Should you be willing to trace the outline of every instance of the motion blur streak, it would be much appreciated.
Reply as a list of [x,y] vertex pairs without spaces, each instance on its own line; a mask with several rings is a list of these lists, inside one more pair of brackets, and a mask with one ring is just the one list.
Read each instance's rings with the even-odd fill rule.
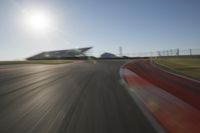
[[[125,62],[121,61],[99,61],[95,64],[91,62],[85,62],[60,65],[27,65],[5,66],[8,68],[17,68],[14,71],[0,72],[0,133],[7,133],[66,133],[131,133],[135,132],[140,133],[152,133],[156,132],[152,125],[143,114],[127,92],[120,83],[119,68]],[[17,69],[21,67],[24,69]]]

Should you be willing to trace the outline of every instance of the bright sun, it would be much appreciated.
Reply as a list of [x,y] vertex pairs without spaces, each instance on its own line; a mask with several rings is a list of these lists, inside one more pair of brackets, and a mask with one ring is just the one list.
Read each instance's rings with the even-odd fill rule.
[[25,22],[28,27],[35,31],[40,32],[47,32],[49,30],[50,26],[50,21],[48,16],[42,12],[36,11],[31,11],[33,12],[28,12],[30,13],[26,14],[25,21],[27,22]]

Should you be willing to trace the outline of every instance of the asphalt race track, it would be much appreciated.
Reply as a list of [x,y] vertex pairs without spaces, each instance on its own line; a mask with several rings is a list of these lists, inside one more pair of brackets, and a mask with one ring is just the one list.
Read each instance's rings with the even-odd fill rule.
[[125,89],[120,83],[119,68],[125,62],[119,61],[99,61],[96,63],[88,62],[60,65],[4,65],[0,66],[0,133],[152,133],[156,132],[152,125],[143,114]]

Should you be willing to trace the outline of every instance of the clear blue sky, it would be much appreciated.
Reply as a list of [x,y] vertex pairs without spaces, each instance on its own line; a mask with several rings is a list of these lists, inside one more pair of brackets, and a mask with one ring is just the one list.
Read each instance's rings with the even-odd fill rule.
[[[42,51],[51,50],[55,50],[91,46],[95,47],[92,51],[94,55],[98,55],[103,52],[106,51],[117,53],[119,46],[123,46],[123,53],[133,53],[159,50],[177,48],[185,49],[188,48],[200,48],[200,0],[0,0],[0,60],[4,60],[21,59],[32,55]],[[29,28],[24,26],[22,20],[23,11],[31,9],[32,8],[41,9],[50,14],[49,18],[53,20],[52,29],[49,33],[33,33]]]

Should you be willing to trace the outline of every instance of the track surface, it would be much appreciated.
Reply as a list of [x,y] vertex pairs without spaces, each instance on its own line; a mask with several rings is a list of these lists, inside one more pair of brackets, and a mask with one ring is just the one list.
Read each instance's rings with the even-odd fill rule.
[[85,62],[81,63],[62,65],[27,65],[5,66],[0,66],[0,133],[78,133],[134,133],[132,132],[141,133],[150,133],[156,132],[149,121],[145,117],[127,92],[120,83],[119,71],[118,71],[123,62],[117,61],[100,61],[95,64]]

